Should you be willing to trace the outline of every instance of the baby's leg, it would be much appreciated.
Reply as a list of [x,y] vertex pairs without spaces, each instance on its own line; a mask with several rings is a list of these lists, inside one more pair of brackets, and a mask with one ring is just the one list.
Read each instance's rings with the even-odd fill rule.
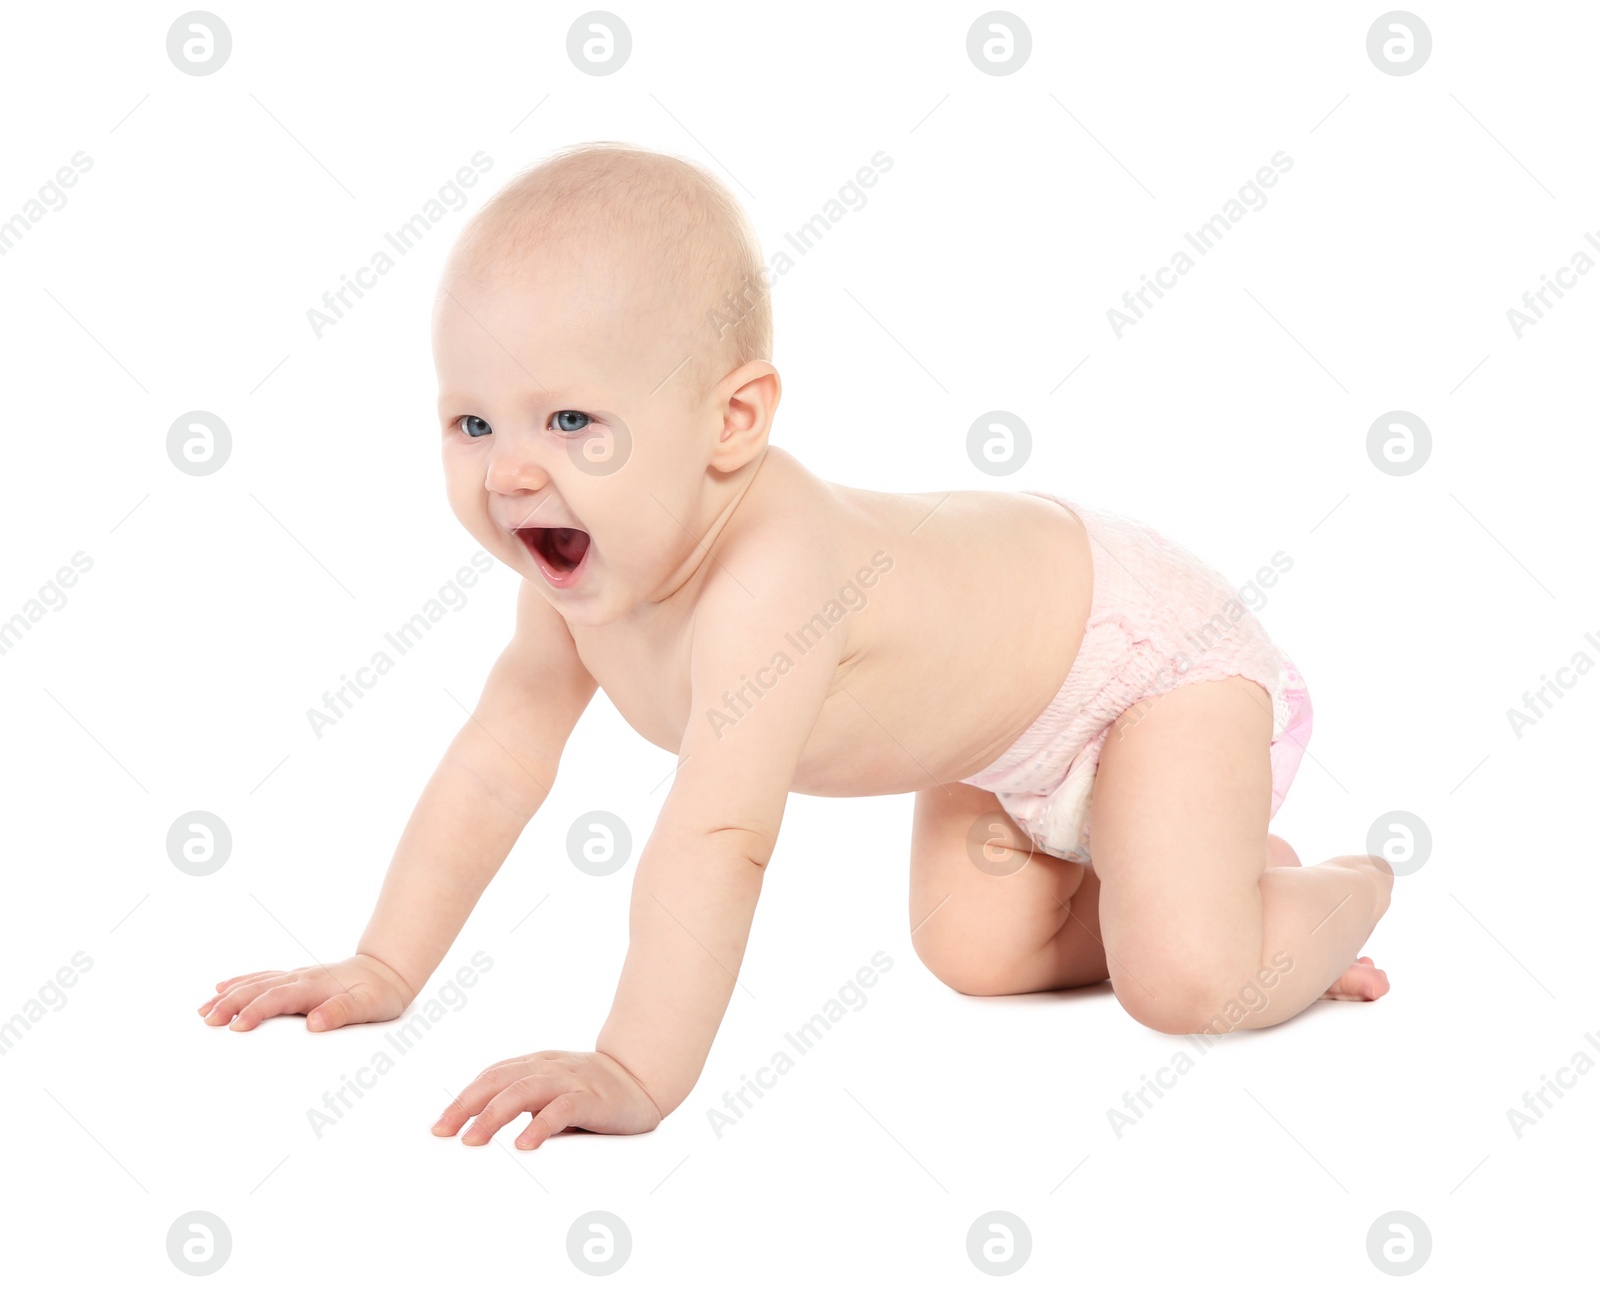
[[1104,981],[1108,974],[1097,914],[1098,880],[1090,869],[1033,850],[1027,837],[1004,812],[993,794],[965,784],[955,783],[918,792],[913,827],[910,909],[914,948],[925,965],[942,981],[960,992],[981,995],[1012,994],[1057,989]]
[[[1323,996],[1336,999],[1359,1001],[1372,1001],[1388,992],[1387,975],[1375,966],[1371,957],[1360,957],[1329,988]],[[1285,839],[1269,833],[1267,840],[1267,866],[1300,866],[1301,861],[1291,845]]]
[[1242,676],[1181,685],[1114,729],[1101,751],[1091,810],[1090,846],[1101,885],[1100,916],[1114,990],[1129,1012],[1144,1024],[1171,1033],[1269,1026],[1295,1015],[1344,976],[1388,904],[1392,872],[1380,858],[1348,855],[1310,868],[1275,862],[1266,839],[1271,790],[1269,754],[1271,711],[1265,690]]

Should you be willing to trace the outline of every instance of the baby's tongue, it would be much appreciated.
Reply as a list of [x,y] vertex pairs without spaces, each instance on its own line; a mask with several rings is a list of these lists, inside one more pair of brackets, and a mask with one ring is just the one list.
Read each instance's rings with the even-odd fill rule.
[[581,530],[569,528],[560,528],[554,532],[552,540],[555,551],[565,560],[575,566],[582,558],[590,542],[589,534]]

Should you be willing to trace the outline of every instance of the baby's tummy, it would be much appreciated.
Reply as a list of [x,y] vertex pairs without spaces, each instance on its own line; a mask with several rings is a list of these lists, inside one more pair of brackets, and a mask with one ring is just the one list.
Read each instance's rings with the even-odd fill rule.
[[1073,666],[1092,599],[1091,559],[1087,537],[1067,509],[1037,499],[1001,494],[956,493],[907,535],[880,534],[885,551],[893,550],[893,565],[878,578],[862,611],[851,618],[846,663],[842,666],[798,765],[794,790],[819,795],[906,793],[957,781],[994,761],[1048,706]]
[[836,693],[826,703],[797,764],[792,790],[816,796],[889,795],[916,791],[951,781],[952,749],[960,744],[959,732],[914,716],[892,695],[853,688],[850,694]]
[[1073,662],[1078,634],[1064,626],[1051,640],[1030,640],[1027,648],[994,646],[964,659],[930,641],[917,655],[864,663],[845,674],[826,701],[797,766],[793,791],[822,796],[878,795],[911,792],[957,781],[991,763],[1048,705]]

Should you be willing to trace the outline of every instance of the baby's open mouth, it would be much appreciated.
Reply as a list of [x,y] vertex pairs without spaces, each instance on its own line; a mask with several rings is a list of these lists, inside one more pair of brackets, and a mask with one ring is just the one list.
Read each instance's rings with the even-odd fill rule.
[[518,535],[534,555],[548,579],[559,585],[569,580],[583,562],[591,543],[590,535],[581,529],[566,527],[526,527],[518,530]]

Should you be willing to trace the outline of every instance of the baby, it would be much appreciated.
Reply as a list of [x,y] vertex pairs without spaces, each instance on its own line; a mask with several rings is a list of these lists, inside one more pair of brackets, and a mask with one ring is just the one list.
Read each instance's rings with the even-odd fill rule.
[[412,813],[355,956],[337,963],[232,977],[201,1010],[208,1023],[248,1031],[275,1014],[305,1014],[310,1031],[397,1018],[418,995],[552,784],[566,739],[598,686],[641,736],[678,756],[674,780],[634,873],[628,950],[611,1012],[591,1052],[540,1051],[489,1066],[446,1109],[432,1130],[478,1146],[527,1112],[516,1146],[530,1149],[566,1128],[628,1134],[652,1130],[694,1087],[730,997],[789,792],[823,796],[916,793],[910,876],[912,941],[922,962],[952,989],[981,996],[1055,990],[1105,981],[1137,1022],[1173,1034],[1274,1026],[1321,997],[1376,1000],[1389,984],[1360,950],[1388,905],[1393,872],[1380,857],[1355,854],[1303,869],[1292,847],[1268,832],[1311,731],[1304,681],[1219,573],[1140,522],[1048,495],[965,491],[902,495],[829,484],[768,440],[781,395],[762,252],[742,210],[714,176],[681,159],[609,143],[570,149],[519,175],[481,209],[454,246],[437,295],[432,328],[449,505],[474,539],[521,576],[514,634]]

